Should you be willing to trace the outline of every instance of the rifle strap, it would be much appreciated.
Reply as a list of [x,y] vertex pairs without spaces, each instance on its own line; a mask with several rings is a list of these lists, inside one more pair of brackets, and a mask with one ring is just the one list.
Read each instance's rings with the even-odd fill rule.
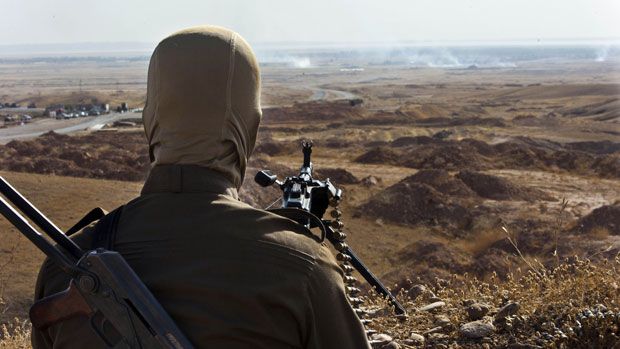
[[76,233],[80,231],[87,226],[93,222],[98,220],[105,216],[108,213],[100,207],[96,207],[89,212],[72,227],[64,233],[67,236],[71,236]]
[[116,237],[118,223],[120,219],[124,205],[117,208],[100,219],[95,226],[93,241],[91,249],[102,248],[109,250],[113,250]]

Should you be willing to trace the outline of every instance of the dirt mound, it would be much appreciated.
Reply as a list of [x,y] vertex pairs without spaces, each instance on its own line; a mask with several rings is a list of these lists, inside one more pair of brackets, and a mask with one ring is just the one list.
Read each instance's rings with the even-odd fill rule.
[[13,171],[61,175],[65,176],[99,178],[133,181],[140,181],[144,179],[150,164],[143,132],[125,132],[121,134],[97,133],[81,136],[68,136],[49,132],[33,140],[25,141],[11,141],[4,146],[0,146],[0,165],[5,169]]
[[580,233],[589,233],[596,229],[604,229],[613,235],[620,235],[620,201],[617,201],[613,204],[600,207],[594,210],[589,214],[579,220],[575,229],[575,232]]
[[480,155],[475,148],[467,144],[461,143],[446,143],[448,144],[430,145],[423,146],[418,148],[416,154],[412,154],[404,158],[401,157],[402,165],[413,168],[428,169],[435,169],[456,170],[465,168],[482,169],[486,169],[491,168],[488,159]]
[[417,182],[408,177],[403,180],[371,197],[369,201],[358,208],[366,214],[400,224],[409,225],[424,224],[466,229],[471,225],[473,216],[469,210],[455,202],[447,195],[440,192],[429,185]]
[[322,180],[329,178],[331,182],[336,185],[345,184],[356,184],[360,182],[360,180],[348,171],[344,169],[340,168],[321,168],[315,171],[313,177]]
[[416,104],[406,103],[398,108],[397,112],[407,116],[411,118],[420,119],[439,117],[450,115],[451,111],[439,105],[433,104]]
[[514,124],[528,126],[532,126],[537,125],[539,124],[539,120],[535,115],[529,114],[520,114],[512,118],[512,123]]
[[401,153],[391,148],[385,147],[377,147],[361,155],[355,159],[356,162],[363,163],[386,164],[392,164],[399,165],[401,161]]
[[591,168],[595,173],[604,178],[620,178],[620,154],[610,154],[610,155],[603,157],[596,158],[592,163]]
[[471,139],[456,140],[432,140],[428,137],[404,137],[391,143],[389,147],[383,146],[375,148],[359,156],[355,161],[363,163],[388,164],[419,169],[472,170],[509,169],[520,169],[550,171],[565,171],[581,175],[595,175],[607,178],[620,178],[620,154],[617,150],[617,143],[609,142],[588,142],[563,144],[549,141],[524,137],[518,137],[501,143],[493,144]]
[[568,84],[564,85],[540,85],[523,87],[500,93],[497,100],[508,99],[536,99],[559,98],[563,98],[589,96],[617,96],[620,90],[620,85],[616,84]]
[[502,280],[506,278],[511,271],[513,270],[515,265],[519,265],[520,259],[513,252],[509,252],[499,249],[491,248],[484,251],[484,253],[477,257],[471,267],[471,271],[476,275],[481,276],[487,275],[490,273],[495,272]]
[[491,175],[472,171],[465,170],[460,172],[455,176],[474,192],[481,197],[496,200],[523,200],[527,201],[544,200],[555,200],[551,196],[539,190],[516,185],[506,179]]
[[606,140],[604,141],[590,141],[567,143],[566,146],[571,149],[587,152],[595,154],[610,154],[620,152],[620,143],[611,142],[611,141]]
[[268,125],[277,124],[283,122],[294,122],[298,121],[303,122],[329,121],[342,120],[353,120],[362,118],[365,114],[364,108],[357,106],[351,106],[348,101],[312,101],[314,102],[296,103],[292,106],[268,108],[263,110],[263,118],[262,125]]
[[503,119],[492,117],[479,117],[475,116],[471,117],[465,117],[457,116],[455,117],[442,117],[430,118],[415,120],[415,124],[422,126],[435,127],[442,127],[469,126],[477,126],[500,127],[507,127],[506,123]]
[[450,247],[445,244],[440,242],[420,240],[413,243],[401,249],[397,254],[397,259],[403,261],[407,261],[411,264],[418,264],[422,262],[426,263],[429,267],[446,269],[458,273],[466,272],[471,262],[471,258],[465,252]]
[[[595,103],[573,108],[568,108],[560,111],[563,116],[568,117],[590,117],[594,120],[599,121],[606,121],[617,120],[620,116],[620,99],[615,98],[601,102]],[[616,94],[620,93],[620,88],[617,89]]]
[[428,144],[432,144],[441,143],[441,141],[437,139],[431,137],[425,136],[416,136],[414,137],[401,137],[396,139],[390,143],[390,146],[395,147],[402,147],[414,145]]
[[466,197],[471,197],[477,194],[458,178],[451,176],[447,171],[439,169],[431,169],[429,170],[421,170],[415,174],[407,178],[407,181],[426,184],[434,188],[440,192],[447,195]]
[[295,149],[289,145],[291,144],[277,142],[273,141],[262,141],[256,146],[254,150],[254,154],[265,154],[271,156],[286,154],[290,154]]
[[395,253],[390,259],[394,265],[400,266],[388,274],[383,275],[382,279],[395,281],[399,285],[406,284],[405,279],[415,280],[417,278],[429,283],[433,283],[437,277],[443,278],[452,273],[457,273],[461,274],[470,271],[473,262],[471,257],[465,252],[451,245],[436,241],[420,240],[406,246]]

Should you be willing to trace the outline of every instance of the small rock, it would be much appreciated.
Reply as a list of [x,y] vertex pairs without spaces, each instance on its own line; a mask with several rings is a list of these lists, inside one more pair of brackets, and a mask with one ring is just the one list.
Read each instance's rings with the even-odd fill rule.
[[520,307],[519,303],[513,302],[509,302],[499,310],[497,314],[495,316],[495,320],[497,321],[502,320],[509,316],[516,314]]
[[438,310],[445,306],[445,302],[441,301],[439,301],[427,305],[419,309],[421,311],[426,311],[430,312],[433,311]]
[[374,349],[398,349],[401,347],[395,342],[394,342],[392,337],[386,334],[381,333],[371,334],[370,341],[371,347]]
[[542,347],[537,345],[521,343],[516,342],[518,343],[514,343],[508,344],[507,348],[510,349],[541,349]]
[[399,349],[402,347],[399,344],[393,341],[380,347],[380,349]]
[[437,326],[446,327],[447,325],[451,325],[451,322],[449,318],[445,315],[436,315],[434,321]]
[[594,308],[603,313],[606,313],[608,310],[606,306],[602,304],[596,304]]
[[466,311],[468,315],[469,320],[473,321],[482,319],[485,315],[489,312],[490,308],[488,305],[481,303],[474,303],[466,307]]
[[438,302],[442,301],[442,299],[436,296],[432,296],[434,297],[430,297],[429,301],[432,302]]
[[426,292],[427,288],[423,285],[418,284],[413,286],[407,291],[409,298],[410,296],[411,300],[415,300],[417,297]]
[[471,304],[478,303],[474,300],[470,299],[467,299],[462,301],[463,306],[467,307],[468,306],[473,305]]
[[436,333],[440,333],[443,329],[443,328],[439,326],[430,329],[424,332],[424,336],[425,335],[429,336],[428,335]]
[[460,334],[464,337],[472,339],[477,339],[485,337],[489,335],[495,331],[495,325],[488,323],[478,320],[479,321],[473,321],[465,324],[460,327]]
[[386,334],[380,333],[376,333],[372,335],[371,336],[371,341],[373,341],[383,345],[393,341],[393,338],[390,336]]
[[425,337],[419,334],[415,333],[411,333],[409,340],[409,341],[413,342],[413,345],[424,345],[425,341]]
[[361,180],[361,184],[367,187],[374,186],[381,182],[381,179],[371,175],[366,177]]
[[[433,342],[437,341],[441,341],[449,338],[449,336],[445,334],[441,333],[433,333],[428,335],[428,341]],[[438,348],[438,345],[436,344],[432,347],[437,348]]]

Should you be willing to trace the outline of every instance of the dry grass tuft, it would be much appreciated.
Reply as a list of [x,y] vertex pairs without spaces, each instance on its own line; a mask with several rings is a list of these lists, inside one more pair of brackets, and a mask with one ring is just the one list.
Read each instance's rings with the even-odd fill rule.
[[[597,264],[575,257],[567,259],[554,269],[537,268],[535,272],[531,270],[516,280],[510,274],[506,282],[493,277],[487,283],[468,276],[464,282],[455,277],[451,280],[442,280],[436,287],[426,286],[430,292],[412,300],[403,289],[398,296],[408,310],[410,317],[404,321],[399,321],[392,315],[386,302],[379,297],[371,297],[367,303],[373,318],[372,328],[391,336],[405,348],[415,347],[410,339],[412,332],[424,335],[427,347],[458,347],[469,348],[502,347],[512,343],[525,344],[556,348],[616,348],[620,343],[620,287],[619,283],[620,257]],[[487,337],[476,340],[462,338],[458,327],[470,321],[465,307],[473,302],[488,304],[492,310],[481,320],[494,323],[496,331]],[[511,302],[519,303],[519,308],[516,313],[501,320],[495,316],[500,308]],[[439,298],[447,304],[436,313],[424,312],[417,309]],[[450,319],[449,324],[438,325],[438,319],[441,315]]]
[[21,320],[16,318],[12,321],[7,324],[0,324],[0,349],[7,348],[30,348],[31,346],[30,342],[31,326],[30,322],[27,320]]

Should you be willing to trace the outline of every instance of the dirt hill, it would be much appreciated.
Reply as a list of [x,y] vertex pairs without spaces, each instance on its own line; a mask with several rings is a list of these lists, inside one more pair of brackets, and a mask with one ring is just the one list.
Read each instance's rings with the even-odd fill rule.
[[563,171],[576,174],[600,176],[606,178],[620,178],[620,152],[617,148],[619,144],[607,141],[595,142],[562,144],[550,142],[543,142],[523,137],[518,137],[508,141],[496,144],[489,144],[479,140],[465,139],[459,141],[449,140],[437,141],[419,137],[414,138],[398,139],[387,146],[377,147],[366,152],[357,157],[355,161],[366,164],[389,164],[420,169],[426,169],[430,168],[452,170],[524,169],[552,171]]

